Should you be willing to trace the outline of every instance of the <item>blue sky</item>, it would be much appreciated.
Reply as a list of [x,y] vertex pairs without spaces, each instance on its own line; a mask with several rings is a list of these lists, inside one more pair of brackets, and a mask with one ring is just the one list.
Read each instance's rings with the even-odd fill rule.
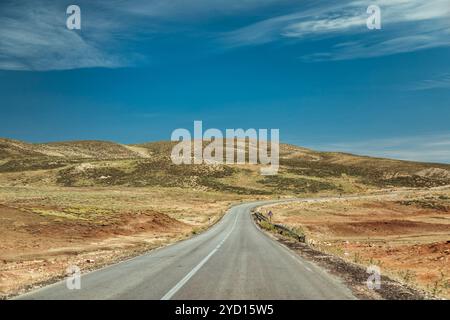
[[[0,136],[35,142],[88,139],[110,140],[127,143],[170,139],[171,132],[178,127],[192,129],[194,120],[202,120],[205,128],[279,128],[281,141],[322,150],[332,150],[424,161],[450,162],[450,0],[421,1],[417,0],[343,1],[240,0],[66,1],[15,1],[0,2],[0,110],[2,118]],[[72,3],[81,7],[82,30],[76,31],[66,29],[66,9]],[[370,30],[366,27],[367,7],[373,3],[381,7],[382,30]]]

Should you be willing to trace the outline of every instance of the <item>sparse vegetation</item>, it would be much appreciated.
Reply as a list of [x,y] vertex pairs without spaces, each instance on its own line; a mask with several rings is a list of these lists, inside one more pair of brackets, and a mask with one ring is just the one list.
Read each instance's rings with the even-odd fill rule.
[[399,271],[399,275],[402,280],[406,283],[409,284],[413,284],[416,278],[417,277],[415,272],[408,269],[407,270],[403,270]]
[[[372,188],[401,187],[432,187],[450,184],[450,165],[421,163],[364,157],[340,153],[318,152],[290,145],[280,145],[281,169],[278,175],[254,179],[252,171],[239,166],[221,165],[173,165],[170,159],[170,152],[175,142],[159,142],[128,146],[110,142],[92,141],[80,141],[45,144],[29,144],[15,140],[0,139],[0,172],[10,173],[43,170],[47,170],[49,176],[55,176],[54,182],[62,186],[117,186],[138,187],[151,186],[193,188],[251,195],[286,194],[298,195],[304,193],[332,192],[339,193],[351,191],[356,185],[358,190]],[[250,181],[243,186],[242,181]],[[346,187],[350,183],[353,188]],[[250,152],[246,146],[246,153]]]
[[[431,164],[364,157],[358,157],[353,155],[332,153],[319,153],[320,160],[312,161],[307,159],[297,158],[293,158],[281,159],[281,164],[287,167],[288,172],[299,175],[326,178],[334,177],[337,178],[345,176],[355,177],[362,184],[378,187],[433,187],[446,185],[450,184],[450,179],[448,175],[450,166],[442,164]],[[424,176],[424,170],[435,168],[442,170],[440,174],[427,176]]]
[[327,182],[323,182],[311,179],[299,178],[284,177],[277,175],[272,176],[268,176],[261,180],[260,181],[261,183],[270,187],[274,190],[274,193],[283,192],[289,191],[296,194],[305,193],[317,193],[321,191],[328,190],[340,190],[335,185]]
[[[0,229],[4,245],[0,251],[4,263],[0,269],[5,280],[0,287],[0,295],[16,290],[20,286],[50,277],[61,270],[61,265],[86,260],[86,255],[95,255],[95,260],[107,264],[133,252],[135,254],[201,232],[222,215],[230,204],[237,201],[273,198],[347,194],[354,192],[366,192],[381,188],[400,187],[425,188],[450,184],[450,165],[421,163],[364,157],[340,153],[317,152],[303,148],[284,144],[280,146],[280,174],[273,176],[260,176],[260,165],[174,165],[169,158],[174,142],[159,142],[134,145],[124,145],[111,142],[93,141],[80,141],[44,144],[33,144],[0,138],[0,207],[2,222]],[[392,234],[404,229],[442,232],[441,220],[450,208],[448,195],[443,194],[430,198],[407,198],[394,203],[401,208],[411,210],[434,210],[432,221],[426,223],[420,220],[397,222],[405,218],[397,218]],[[323,229],[328,233],[377,234],[392,222],[361,222],[359,220]],[[321,226],[285,223],[295,235],[308,235],[314,227],[322,232]],[[348,208],[333,207],[324,215],[329,219],[344,219],[352,214]],[[430,290],[448,292],[448,279],[441,278]],[[339,256],[349,251],[335,244],[323,247]],[[304,207],[301,214],[311,221],[317,218],[317,211]],[[369,261],[368,257],[359,253],[352,257],[362,263]],[[263,221],[261,227],[274,231],[274,225]],[[292,220],[298,214],[294,209],[285,215]],[[376,265],[390,265],[383,259],[378,257]],[[14,280],[15,286],[7,287]]]
[[450,201],[447,206],[447,204],[443,204],[441,200],[448,200],[444,197],[438,197],[440,198],[435,200],[431,199],[421,199],[407,200],[399,201],[398,203],[402,205],[409,206],[416,206],[421,208],[438,210],[439,211],[450,211]]
[[0,165],[0,172],[18,172],[38,170],[42,170],[60,168],[65,166],[71,162],[66,160],[62,160],[58,158],[42,158],[44,159],[39,158],[35,159],[35,158],[17,159],[8,160],[4,163]]
[[362,259],[360,254],[361,253],[358,252],[354,253],[353,258],[353,262],[357,264],[358,264],[362,263]]
[[433,282],[433,283],[430,287],[429,285],[429,290],[436,296],[441,294],[447,290],[450,289],[450,281],[444,272],[441,270],[439,273],[439,278]]
[[329,199],[317,199],[305,202],[294,202],[264,206],[258,210],[264,212],[271,210],[274,214],[274,223],[286,225],[291,228],[302,227],[307,237],[309,246],[328,254],[334,255],[363,266],[375,265],[381,268],[382,274],[401,281],[411,287],[415,287],[428,292],[433,295],[446,298],[450,297],[450,288],[448,275],[450,271],[450,241],[448,237],[450,231],[448,203],[450,188],[413,190],[381,193],[356,197],[337,197]]

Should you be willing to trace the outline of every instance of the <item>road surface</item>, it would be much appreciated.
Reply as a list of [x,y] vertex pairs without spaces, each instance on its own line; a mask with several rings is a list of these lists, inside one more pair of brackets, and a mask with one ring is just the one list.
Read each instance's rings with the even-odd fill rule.
[[18,299],[268,299],[351,299],[355,298],[346,286],[317,266],[307,261],[269,237],[256,227],[250,214],[252,208],[269,202],[255,202],[238,205],[230,209],[220,222],[207,231],[194,237],[117,264],[81,276],[81,290],[67,290],[65,280],[18,297]]

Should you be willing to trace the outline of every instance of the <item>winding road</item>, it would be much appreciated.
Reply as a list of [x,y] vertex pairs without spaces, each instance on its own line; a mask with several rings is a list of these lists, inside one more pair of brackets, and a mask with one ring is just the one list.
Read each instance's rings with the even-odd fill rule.
[[125,261],[82,275],[81,280],[81,290],[67,290],[65,280],[18,297],[18,299],[185,299],[191,300],[200,299],[328,299],[355,299],[350,290],[336,278],[317,266],[307,261],[274,240],[257,228],[250,214],[252,208],[272,202],[263,201],[242,204],[232,207],[222,220],[207,231],[194,237]]

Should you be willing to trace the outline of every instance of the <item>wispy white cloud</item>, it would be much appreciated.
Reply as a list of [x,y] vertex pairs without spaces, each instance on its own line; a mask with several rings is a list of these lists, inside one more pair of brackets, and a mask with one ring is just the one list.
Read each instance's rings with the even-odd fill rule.
[[[371,1],[354,0],[337,4],[318,2],[316,7],[290,14],[271,18],[225,34],[223,38],[224,43],[231,47],[263,44],[268,42],[288,40],[297,42],[304,41],[326,39],[334,39],[327,51],[310,53],[303,56],[302,60],[342,60],[358,58],[365,58],[389,55],[443,46],[450,46],[450,6],[448,0],[423,1],[419,0],[387,0]],[[380,6],[382,19],[382,30],[371,31],[366,28],[367,15],[366,10],[369,4],[375,4]],[[342,37],[354,37],[353,41],[342,42]]]
[[255,8],[260,9],[275,4],[280,5],[284,3],[292,2],[292,0],[206,0],[138,0],[131,1],[115,0],[111,0],[104,3],[108,8],[115,9],[123,14],[130,14],[170,20],[175,19],[202,19],[206,17],[238,14],[245,11],[249,11]]
[[37,1],[33,3],[19,1],[13,4],[1,3],[0,20],[0,69],[15,70],[57,70],[79,68],[100,67],[113,68],[131,64],[131,59],[104,49],[102,47],[111,44],[115,41],[107,34],[113,30],[110,25],[102,24],[102,20],[92,28],[88,36],[81,31],[68,30],[65,26],[66,22],[65,7],[55,6],[43,1]]
[[426,79],[419,82],[417,82],[408,87],[407,89],[413,91],[422,90],[439,89],[450,88],[450,73],[445,73],[436,76],[430,79]]
[[11,70],[58,70],[97,67],[112,68],[128,66],[151,60],[147,51],[142,54],[132,51],[133,46],[128,46],[130,41],[141,42],[151,41],[152,36],[181,31],[177,26],[206,20],[212,17],[231,15],[254,9],[292,1],[293,0],[188,0],[136,0],[132,1],[114,0],[101,0],[95,1],[79,0],[75,3],[81,7],[82,31],[70,31],[65,26],[67,16],[65,12],[68,4],[49,0],[2,0],[0,4],[0,69]]
[[323,14],[329,10],[336,9],[340,6],[327,4],[326,6],[318,6],[301,10],[287,15],[275,16],[229,32],[223,34],[220,39],[223,44],[228,47],[235,47],[251,45],[258,45],[276,41],[281,39],[282,34],[282,30],[299,21],[305,20]]
[[384,157],[405,160],[432,162],[450,163],[450,133],[446,134],[403,137],[398,137],[382,139],[376,139],[364,141],[359,141],[341,142],[311,146],[314,148],[321,150],[345,152],[378,157]]
[[[126,1],[120,0],[76,1],[82,9],[82,31],[70,31],[65,28],[66,4],[48,0],[2,0],[0,4],[0,69],[15,70],[58,70],[97,67],[113,68],[127,66],[151,60],[150,53],[133,52],[134,45],[128,45],[130,41],[142,42],[151,40],[153,36],[174,32],[183,33],[183,26],[188,30],[199,21],[207,22],[227,16],[254,17],[255,12],[272,7],[298,8],[289,14],[271,16],[265,10],[266,19],[226,33],[204,32],[205,41],[217,40],[214,44],[228,48],[250,45],[258,45],[285,39],[288,43],[330,38],[336,38],[327,51],[304,53],[302,60],[338,60],[379,56],[450,45],[450,7],[447,0],[436,0],[430,1],[412,0],[351,0],[336,3],[321,0],[299,2],[295,0],[144,0]],[[367,4],[381,5],[383,30],[370,33],[365,26]],[[352,37],[351,42],[347,37],[343,40],[342,36]]]

